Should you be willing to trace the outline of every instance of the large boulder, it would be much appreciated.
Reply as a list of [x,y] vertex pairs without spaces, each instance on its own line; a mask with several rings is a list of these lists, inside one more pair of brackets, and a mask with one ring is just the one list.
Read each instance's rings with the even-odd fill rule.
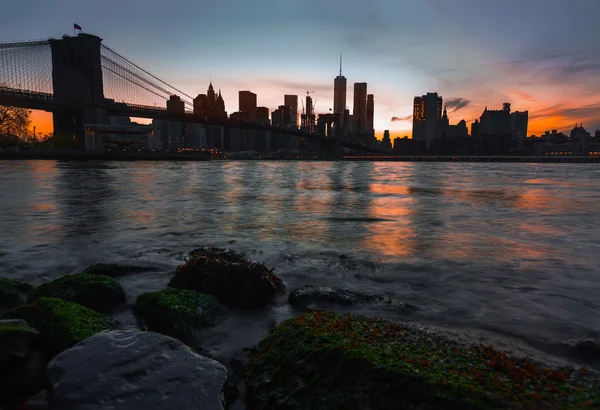
[[18,319],[9,319],[5,320],[0,320],[0,362],[17,358],[18,359],[24,358],[36,340],[39,332],[35,329],[28,326],[26,321]]
[[7,278],[0,278],[0,309],[10,309],[16,307],[25,302],[27,293],[33,289],[33,286],[27,283],[20,282],[16,280]]
[[227,370],[220,363],[194,353],[185,345],[176,339],[151,332],[128,330],[101,333],[91,337],[54,358],[48,365],[47,374],[50,386],[49,401],[51,408],[70,409],[96,409],[129,410],[178,409],[219,410],[223,409],[221,392],[227,376]]
[[308,310],[311,308],[316,308],[321,309],[325,308],[329,309],[337,305],[348,307],[352,306],[354,307],[369,304],[382,304],[399,308],[409,311],[419,309],[415,306],[406,304],[395,300],[391,298],[338,288],[320,287],[311,285],[307,285],[300,288],[296,288],[291,291],[288,298],[288,302],[297,309],[304,310]]
[[194,290],[215,296],[225,303],[229,305],[245,308],[258,308],[266,305],[273,301],[277,293],[283,291],[283,281],[274,274],[274,268],[269,268],[262,264],[248,261],[241,255],[231,250],[216,248],[201,248],[191,252],[185,263],[177,268],[175,275],[169,282],[169,287]]
[[247,375],[247,391],[252,408],[319,409],[377,410],[390,409],[551,409],[595,408],[600,405],[600,380],[598,375],[586,369],[577,370],[571,367],[553,369],[527,359],[513,356],[484,345],[472,346],[453,341],[442,334],[413,325],[397,323],[385,320],[326,312],[312,312],[284,322],[277,326],[271,334],[261,341],[250,358]]
[[45,384],[44,365],[41,355],[35,348],[39,332],[28,326],[24,320],[0,320],[0,406],[8,406],[16,404],[25,398],[43,389]]
[[164,334],[176,338],[189,345],[193,345],[197,331],[201,328],[215,324],[217,316],[222,309],[216,297],[190,290],[176,289],[167,289],[162,291],[145,293],[138,296],[136,303],[136,310],[150,331]]
[[64,350],[69,348],[92,335],[102,331],[116,329],[119,325],[109,318],[82,305],[60,299],[43,297],[30,304],[24,305],[5,314],[4,319],[22,319],[39,331],[38,345],[45,358],[49,359]]
[[83,273],[86,273],[96,275],[103,275],[113,277],[113,278],[130,274],[148,272],[157,270],[155,267],[145,266],[114,264],[98,263],[98,264],[91,265],[86,268]]
[[73,275],[67,275],[52,281],[39,285],[30,292],[28,298],[29,303],[33,302],[41,297],[52,297],[74,302],[79,304],[101,312],[105,312],[109,311],[119,304],[124,302],[126,298],[125,290],[117,281],[105,275],[83,274],[77,274]]

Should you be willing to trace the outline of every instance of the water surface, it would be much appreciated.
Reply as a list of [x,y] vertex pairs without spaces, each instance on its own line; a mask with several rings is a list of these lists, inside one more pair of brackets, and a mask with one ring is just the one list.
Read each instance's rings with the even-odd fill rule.
[[[423,308],[409,317],[394,310],[365,312],[467,331],[486,331],[509,340],[522,340],[534,346],[556,340],[600,337],[600,169],[593,164],[413,163],[359,162],[108,162],[0,161],[0,275],[39,283],[101,261],[156,265],[160,271],[122,278],[132,303],[142,291],[162,289],[187,251],[202,245],[230,247],[274,267],[290,288],[306,284],[334,286],[393,296]],[[292,314],[283,300],[272,309],[253,316],[236,316],[212,334],[214,345],[233,338],[233,344],[244,345],[260,338],[271,324]]]

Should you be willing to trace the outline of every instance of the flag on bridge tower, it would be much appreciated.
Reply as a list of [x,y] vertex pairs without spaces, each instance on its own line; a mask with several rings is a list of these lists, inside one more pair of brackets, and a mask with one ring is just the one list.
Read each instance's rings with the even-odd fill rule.
[[74,24],[74,29],[82,31],[80,30],[82,30],[81,26],[75,23]]

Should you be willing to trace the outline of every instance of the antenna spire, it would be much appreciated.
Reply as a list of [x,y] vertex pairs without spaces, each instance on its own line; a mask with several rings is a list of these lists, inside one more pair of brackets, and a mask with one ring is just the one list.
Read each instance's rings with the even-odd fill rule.
[[340,54],[340,70],[339,74],[341,78],[342,75],[342,54]]

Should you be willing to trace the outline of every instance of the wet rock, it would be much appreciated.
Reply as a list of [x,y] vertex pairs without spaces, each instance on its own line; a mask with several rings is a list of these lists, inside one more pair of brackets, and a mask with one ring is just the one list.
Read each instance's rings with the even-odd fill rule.
[[45,359],[49,359],[64,350],[69,348],[92,335],[105,330],[111,330],[117,328],[118,324],[109,318],[82,305],[60,299],[42,297],[31,303],[10,311],[2,317],[6,319],[22,319],[39,331],[38,345]]
[[155,333],[129,330],[99,333],[59,355],[48,365],[47,373],[50,385],[49,401],[51,408],[72,409],[142,409],[146,410],[161,409],[178,409],[222,410],[222,391],[227,375],[225,367],[217,362],[194,353],[185,345],[176,339]]
[[96,275],[103,275],[111,277],[117,277],[126,275],[130,274],[147,272],[152,271],[156,271],[158,268],[147,266],[128,265],[116,264],[110,264],[101,263],[88,266],[83,273],[86,273]]
[[596,339],[578,339],[576,340],[571,340],[557,343],[558,346],[566,351],[569,356],[579,360],[593,362],[600,362],[600,340]]
[[14,404],[44,388],[45,379],[44,374],[44,365],[41,355],[34,348],[39,333],[34,329],[28,326],[24,320],[0,320],[0,406]]
[[175,275],[169,283],[169,287],[183,289],[189,289],[215,296],[228,305],[244,308],[258,308],[266,305],[273,301],[277,293],[283,291],[283,281],[274,274],[274,269],[259,263],[246,260],[243,256],[231,250],[216,248],[201,248],[190,252],[189,257],[185,264],[177,268]]
[[328,312],[314,312],[280,323],[273,332],[259,343],[250,358],[246,381],[249,409],[284,408],[288,410],[313,409],[327,410],[340,409],[356,410],[419,409],[439,410],[454,409],[556,409],[595,408],[600,405],[600,379],[598,374],[581,369],[567,367],[554,369],[526,358],[513,356],[485,345],[466,345],[450,339],[441,333],[418,326],[353,315]]
[[39,391],[44,389],[46,384],[45,371],[45,362],[40,352],[35,349],[29,349],[24,357],[5,360],[0,360],[0,406],[9,406],[16,405]]
[[27,293],[31,291],[34,287],[30,284],[7,278],[0,278],[0,309],[11,309],[18,306],[26,301]]
[[301,310],[323,310],[322,306],[331,307],[331,305],[354,306],[369,304],[384,304],[397,306],[409,310],[414,310],[418,309],[417,307],[396,301],[391,298],[338,288],[320,287],[311,285],[307,285],[300,288],[293,289],[289,294],[288,301],[294,307]]
[[117,305],[124,302],[126,298],[125,291],[121,285],[113,279],[104,275],[82,274],[67,275],[50,282],[45,283],[37,287],[29,293],[28,300],[29,304],[41,297],[53,297],[77,303],[100,312],[106,312],[111,310]]
[[176,338],[194,347],[195,336],[200,328],[214,325],[218,315],[223,309],[216,297],[191,290],[175,289],[168,289],[163,291],[145,293],[138,296],[136,303],[136,311],[146,325],[148,330]]
[[27,321],[17,319],[15,320],[0,320],[0,363],[6,360],[17,359],[23,359],[27,355],[38,336],[39,332],[33,328],[29,327],[26,322]]

